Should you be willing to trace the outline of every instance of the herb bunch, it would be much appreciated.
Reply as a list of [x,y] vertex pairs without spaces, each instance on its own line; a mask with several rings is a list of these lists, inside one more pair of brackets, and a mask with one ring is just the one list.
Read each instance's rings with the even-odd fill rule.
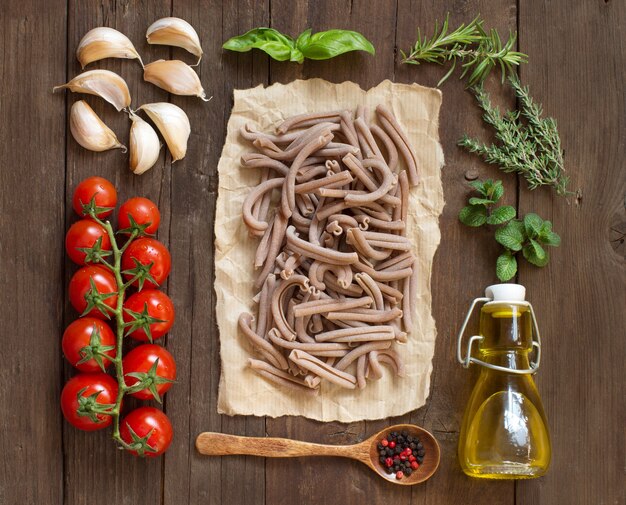
[[527,55],[513,50],[516,40],[516,33],[510,33],[508,39],[503,43],[499,33],[494,29],[487,31],[483,26],[484,21],[478,16],[467,25],[463,24],[449,33],[449,13],[440,28],[436,22],[434,35],[430,38],[423,38],[418,27],[417,40],[408,53],[401,51],[402,63],[418,65],[424,62],[442,64],[452,62],[452,66],[439,82],[438,87],[453,73],[458,60],[462,62],[463,71],[460,77],[461,79],[469,74],[468,86],[472,86],[483,82],[492,69],[499,65],[501,70],[503,82],[507,74],[513,73],[513,67],[527,62]]
[[487,181],[473,181],[470,185],[478,192],[479,196],[470,198],[467,206],[462,209],[459,214],[459,219],[463,224],[473,227],[479,227],[485,224],[499,226],[495,231],[495,240],[505,248],[496,263],[496,275],[503,282],[512,279],[517,272],[518,267],[516,254],[521,251],[524,258],[530,263],[539,267],[544,267],[549,261],[549,253],[543,247],[548,246],[556,247],[560,245],[560,236],[552,230],[552,223],[533,213],[529,213],[522,218],[516,219],[516,211],[511,205],[495,206],[505,193],[501,181],[485,180]]
[[534,102],[527,87],[522,86],[517,76],[510,76],[509,81],[521,106],[521,110],[509,111],[502,114],[498,108],[492,105],[489,95],[481,86],[474,88],[478,104],[484,110],[483,120],[494,128],[497,144],[487,145],[466,135],[459,141],[459,145],[482,156],[487,163],[498,165],[506,173],[514,172],[524,176],[531,190],[541,186],[552,186],[559,195],[568,195],[567,185],[569,180],[565,173],[561,143],[555,119],[549,117],[543,118],[542,106]]

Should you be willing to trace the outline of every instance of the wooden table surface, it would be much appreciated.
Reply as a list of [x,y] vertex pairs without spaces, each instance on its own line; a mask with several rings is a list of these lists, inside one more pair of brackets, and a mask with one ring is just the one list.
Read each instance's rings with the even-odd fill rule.
[[[0,94],[1,203],[0,216],[2,330],[0,334],[0,504],[319,504],[375,503],[414,504],[626,504],[625,455],[625,212],[626,106],[624,89],[626,56],[626,3],[622,0],[369,0],[234,0],[221,3],[177,0],[4,0],[0,20],[2,44]],[[216,170],[235,89],[317,76],[336,82],[353,79],[366,89],[385,79],[435,86],[443,71],[440,67],[399,65],[399,50],[410,47],[419,25],[427,34],[450,10],[452,26],[480,14],[503,34],[518,30],[520,48],[531,60],[521,68],[521,79],[559,124],[574,197],[557,199],[547,190],[528,191],[524,182],[484,164],[455,145],[462,132],[486,133],[472,97],[454,77],[444,84],[440,131],[446,162],[442,174],[447,205],[440,220],[442,236],[432,275],[433,309],[438,329],[431,394],[425,407],[395,419],[346,425],[295,418],[272,419],[218,416],[216,403],[220,364],[213,284],[213,224],[218,181]],[[60,390],[72,371],[62,358],[60,340],[64,327],[77,316],[66,300],[68,281],[75,268],[65,257],[63,238],[74,217],[68,200],[77,182],[89,175],[105,176],[117,184],[121,199],[140,194],[157,201],[164,217],[158,236],[172,250],[173,272],[166,288],[177,308],[177,322],[166,343],[178,362],[178,382],[166,397],[164,408],[174,424],[175,440],[165,458],[144,461],[117,451],[107,432],[87,434],[73,429],[64,421],[58,407]],[[537,377],[552,432],[553,460],[549,474],[540,480],[489,482],[464,477],[456,459],[459,425],[475,376],[455,363],[455,335],[471,300],[496,279],[493,271],[498,248],[487,232],[466,229],[456,219],[467,193],[467,173],[504,180],[507,200],[523,213],[533,211],[552,221],[564,240],[546,270],[523,265],[516,279],[527,287],[544,336],[543,366]],[[184,18],[198,29],[205,54],[198,71],[212,102],[169,95],[142,80],[138,63],[111,59],[92,66],[118,71],[129,84],[134,104],[170,100],[186,109],[193,128],[187,157],[173,166],[163,151],[156,167],[140,178],[129,173],[126,156],[117,151],[99,154],[80,149],[67,130],[68,106],[86,96],[54,94],[50,90],[81,71],[74,52],[84,32],[99,25],[113,27],[128,35],[146,61],[176,57],[191,60],[179,49],[146,45],[144,34],[151,21],[172,15]],[[336,444],[357,442],[391,422],[413,422],[433,431],[443,450],[441,468],[430,482],[410,489],[389,485],[358,463],[338,460],[266,460],[252,457],[204,458],[193,449],[196,434],[208,430],[259,436],[282,436]],[[375,44],[377,55],[349,54],[328,62],[278,63],[257,52],[239,55],[222,51],[223,40],[257,26],[271,26],[294,35],[305,29],[351,28],[362,32]],[[125,142],[129,119],[94,97],[85,98]],[[515,104],[508,89],[492,78],[487,85],[502,105]]]

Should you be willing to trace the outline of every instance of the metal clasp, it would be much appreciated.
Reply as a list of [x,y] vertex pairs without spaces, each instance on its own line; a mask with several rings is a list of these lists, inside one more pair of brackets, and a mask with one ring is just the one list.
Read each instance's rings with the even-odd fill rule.
[[512,302],[502,301],[502,303],[508,303],[525,306],[529,307],[534,330],[532,340],[532,346],[536,352],[535,360],[530,362],[530,368],[524,369],[515,369],[492,364],[481,360],[472,356],[472,348],[475,341],[482,341],[484,337],[479,335],[474,335],[470,337],[467,343],[467,349],[465,357],[462,356],[462,340],[468,323],[477,304],[492,301],[492,299],[487,297],[475,298],[472,303],[459,332],[457,339],[457,360],[464,368],[468,368],[472,363],[486,367],[498,371],[521,375],[536,373],[539,367],[541,359],[541,340],[538,325],[532,305],[526,301],[516,301]]

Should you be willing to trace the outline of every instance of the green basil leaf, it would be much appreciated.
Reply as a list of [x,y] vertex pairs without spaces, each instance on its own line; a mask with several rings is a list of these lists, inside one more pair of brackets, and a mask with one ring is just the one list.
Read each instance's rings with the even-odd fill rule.
[[527,234],[530,238],[534,238],[538,237],[541,231],[544,222],[542,218],[536,214],[532,213],[528,213],[524,218],[524,224]]
[[493,210],[491,214],[487,219],[487,223],[491,225],[503,224],[512,219],[516,217],[516,211],[514,207],[510,206],[502,206]]
[[471,205],[465,207],[460,211],[459,216],[459,220],[464,224],[468,226],[474,227],[478,227],[484,224],[487,220],[487,210],[484,206],[480,205]]
[[312,29],[307,29],[299,35],[295,43],[295,47],[298,48],[304,47],[308,43],[311,38]]
[[514,251],[518,251],[522,249],[522,244],[524,240],[524,237],[520,229],[517,221],[511,221],[506,225],[497,229],[495,232],[495,237],[496,241],[508,249]]
[[272,28],[255,28],[242,35],[234,37],[224,43],[223,48],[229,50],[240,52],[246,52],[252,49],[259,49],[265,52],[274,59],[280,61],[292,60],[301,63],[304,58],[301,52],[296,48],[294,40],[290,37],[283,34]]
[[331,58],[350,51],[360,50],[365,51],[371,54],[375,54],[375,50],[373,46],[364,36],[357,32],[346,30],[333,29],[328,31],[318,32],[308,37],[304,37],[301,42],[297,47],[306,58],[317,60],[323,60]]
[[513,278],[517,271],[517,261],[514,255],[510,251],[506,251],[497,258],[496,268],[496,272],[497,276],[501,281],[505,282]]

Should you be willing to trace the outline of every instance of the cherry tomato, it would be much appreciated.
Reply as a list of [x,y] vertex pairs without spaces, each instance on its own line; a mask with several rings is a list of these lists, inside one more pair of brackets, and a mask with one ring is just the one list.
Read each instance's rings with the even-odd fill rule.
[[155,457],[160,455],[166,451],[170,445],[173,437],[173,430],[170,422],[167,416],[161,411],[152,407],[141,407],[130,412],[120,423],[120,434],[122,438],[126,443],[140,445],[142,444],[136,440],[145,437],[152,431],[152,433],[146,441],[148,447],[143,448],[139,447],[135,450],[130,450],[131,453],[137,456]]
[[[69,298],[73,307],[82,315],[88,306],[87,296],[91,295],[91,284],[90,279],[92,279],[96,287],[97,293],[106,297],[101,300],[105,305],[115,309],[117,302],[117,286],[114,275],[105,267],[88,265],[82,268],[76,272],[70,281],[69,288]],[[95,305],[86,315],[102,319],[107,318]],[[111,293],[116,293],[111,296],[105,296]]]
[[83,209],[83,204],[88,204],[95,195],[95,203],[97,207],[106,208],[95,215],[100,219],[104,218],[112,213],[117,203],[117,193],[115,188],[111,182],[101,177],[89,177],[79,183],[74,192],[72,202],[75,212],[81,216],[85,215]]
[[100,237],[101,239],[100,248],[105,251],[111,251],[111,245],[109,237],[103,226],[89,219],[83,219],[73,224],[69,229],[66,236],[65,245],[67,253],[72,261],[80,265],[84,265],[86,256],[85,252],[79,250],[79,248],[89,248],[93,246]]
[[130,199],[123,203],[119,210],[118,223],[118,229],[123,230],[131,227],[131,218],[139,225],[149,225],[144,229],[144,233],[152,235],[156,233],[160,223],[160,213],[155,203],[146,198],[140,197],[136,197]]
[[109,326],[100,319],[85,317],[72,322],[66,329],[63,335],[62,342],[63,353],[70,364],[83,372],[97,372],[102,370],[98,363],[102,363],[105,369],[113,363],[106,356],[115,358],[116,354],[115,347],[115,335]]
[[[161,337],[167,333],[173,325],[175,318],[175,310],[171,299],[164,293],[158,290],[152,289],[145,289],[130,296],[124,303],[124,322],[129,322],[136,321],[137,327],[143,320],[144,326],[136,329],[130,333],[130,337],[139,341],[151,341],[146,333],[145,326],[149,326],[150,335],[153,340]],[[150,323],[150,317],[164,322],[154,322]],[[132,315],[127,311],[131,311],[142,316]],[[143,313],[147,310],[147,316]]]
[[[121,265],[123,270],[128,270],[135,269],[137,266],[134,260],[147,267],[151,262],[153,264],[149,271],[156,284],[146,279],[143,284],[143,287],[150,288],[155,288],[163,284],[170,272],[171,264],[171,258],[169,252],[162,243],[155,239],[143,237],[133,241],[127,248],[122,257]],[[132,285],[141,287],[141,280],[135,280]],[[124,274],[125,280],[129,280],[134,276],[131,274]]]
[[[61,392],[61,409],[66,420],[76,428],[86,431],[94,431],[108,427],[112,422],[112,417],[106,414],[90,412],[90,405],[111,405],[115,404],[118,388],[117,382],[110,376],[104,373],[82,373],[75,376],[68,381]],[[93,399],[89,397],[98,393]],[[79,392],[81,397],[80,402],[78,398]]]
[[[143,400],[147,400],[160,397],[171,388],[172,384],[176,377],[176,365],[173,356],[164,348],[158,345],[152,344],[145,344],[137,347],[127,353],[123,359],[123,367],[125,375],[125,382],[127,386],[131,387],[138,383],[139,379],[132,376],[128,376],[128,373],[147,373],[149,382],[151,380],[151,386],[130,394],[135,397]],[[151,369],[157,360],[156,370],[150,374]]]

